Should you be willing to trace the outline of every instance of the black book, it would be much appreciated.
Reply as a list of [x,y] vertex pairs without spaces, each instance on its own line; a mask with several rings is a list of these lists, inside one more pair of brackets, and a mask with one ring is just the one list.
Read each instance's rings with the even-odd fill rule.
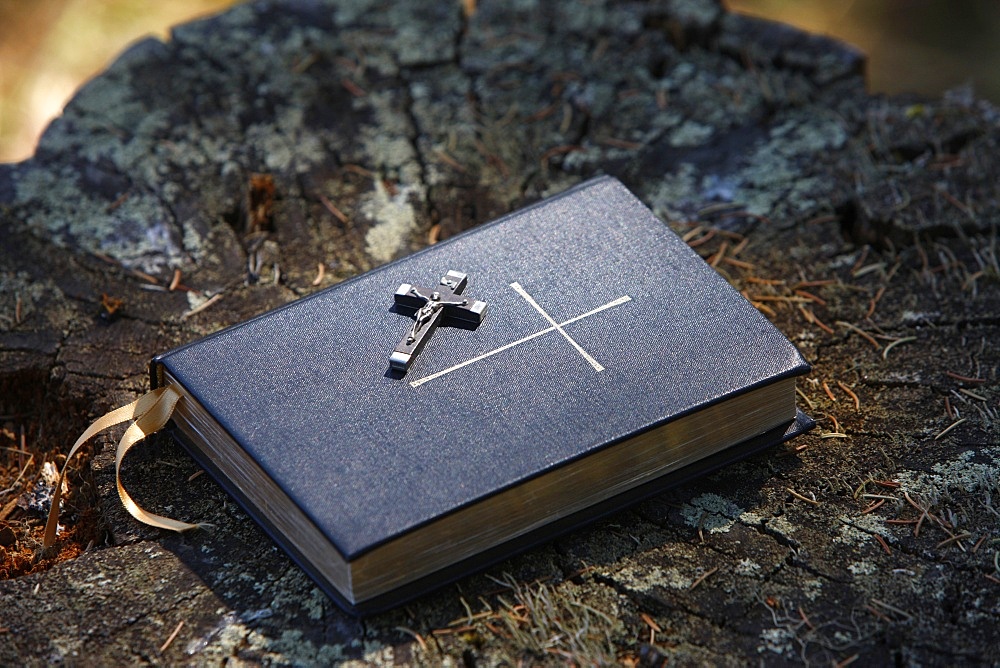
[[810,368],[786,338],[618,181],[601,177],[430,248],[155,358],[151,365],[153,387],[171,384],[183,395],[173,416],[177,434],[191,453],[342,608],[356,612],[381,610],[692,476],[696,476],[810,428],[812,422],[795,408],[795,379]]

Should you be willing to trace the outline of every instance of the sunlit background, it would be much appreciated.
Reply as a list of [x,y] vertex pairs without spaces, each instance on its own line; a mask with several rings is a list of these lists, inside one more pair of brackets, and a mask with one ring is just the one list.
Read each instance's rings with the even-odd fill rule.
[[1000,103],[1000,0],[726,0],[726,4],[733,10],[780,20],[814,32],[835,36],[859,47],[869,56],[869,88],[874,92],[896,93],[915,92],[936,96],[951,88],[971,83],[978,96]]
[[[42,131],[80,84],[100,71],[128,44],[150,33],[166,39],[171,25],[222,10],[239,0],[0,0],[0,163],[29,158]],[[870,56],[869,77],[871,91],[892,93],[911,91],[935,96],[949,88],[971,83],[978,95],[1000,102],[1000,0],[728,0],[727,5],[734,10],[780,20],[817,32],[839,37],[860,47]]]
[[41,133],[52,118],[58,115],[65,104],[79,86],[104,68],[130,43],[148,35],[155,35],[165,40],[169,33],[169,26],[219,11],[238,2],[232,0],[0,0],[0,162],[18,161],[30,157]]

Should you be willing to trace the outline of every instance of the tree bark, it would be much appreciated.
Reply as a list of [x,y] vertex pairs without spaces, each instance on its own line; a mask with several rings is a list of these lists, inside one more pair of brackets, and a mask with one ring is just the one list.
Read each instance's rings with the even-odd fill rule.
[[864,58],[851,47],[781,25],[728,13],[711,0],[616,3],[483,3],[470,14],[450,2],[287,2],[254,3],[174,30],[170,42],[142,41],[76,94],[29,161],[0,167],[0,389],[7,410],[45,427],[38,440],[63,453],[90,419],[148,389],[146,365],[150,356],[324,287],[601,173],[615,174],[766,313],[816,367],[800,385],[800,405],[821,421],[812,434],[635,507],[395,611],[361,622],[343,615],[170,439],[158,436],[125,463],[125,484],[150,510],[213,522],[217,529],[179,537],[135,524],[118,503],[111,443],[100,445],[76,483],[91,486],[102,529],[86,552],[40,573],[0,582],[0,662],[165,663],[362,661],[387,664],[633,661],[690,665],[844,661],[856,656],[865,664],[998,663],[1000,472],[998,368],[998,112],[965,90],[934,100],[871,96],[864,91]]

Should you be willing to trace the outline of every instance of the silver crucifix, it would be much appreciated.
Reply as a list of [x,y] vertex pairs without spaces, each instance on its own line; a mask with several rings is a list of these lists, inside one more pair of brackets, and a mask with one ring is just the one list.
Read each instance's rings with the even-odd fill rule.
[[467,274],[449,270],[440,280],[439,285],[433,289],[404,284],[400,285],[394,296],[398,312],[415,315],[415,320],[410,330],[390,356],[390,368],[405,373],[413,360],[421,351],[439,324],[455,325],[473,328],[479,325],[485,316],[487,306],[485,302],[461,296],[468,282]]

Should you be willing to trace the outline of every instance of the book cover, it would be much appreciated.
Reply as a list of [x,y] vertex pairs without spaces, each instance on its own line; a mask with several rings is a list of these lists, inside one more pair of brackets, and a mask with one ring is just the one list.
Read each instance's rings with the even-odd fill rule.
[[[560,512],[547,513],[543,503],[556,492],[527,485],[651,432],[809,371],[797,348],[620,183],[605,176],[425,250],[155,358],[151,366],[154,384],[179,383],[255,474],[274,485],[264,496],[246,488],[257,486],[203,442],[221,440],[196,428],[180,429],[190,451],[341,605],[350,610],[379,609],[532,543],[560,527],[573,526],[672,481],[696,475],[810,427],[809,419],[795,411],[793,380],[781,389],[781,407],[744,427],[742,417],[716,426],[706,438],[723,439],[726,450],[699,452],[696,436],[668,465],[606,485],[607,471],[591,470],[559,485]],[[322,547],[302,548],[294,527],[305,524],[328,544],[330,558],[352,565],[488,500],[502,497],[510,526],[491,540],[488,527],[467,527],[481,544],[463,548],[461,533],[431,534],[430,570],[351,594],[361,579],[381,575],[350,572],[342,582],[332,582],[319,558]],[[436,289],[456,303],[425,319],[429,332],[419,328],[419,309]],[[389,360],[415,333],[427,338],[404,367]],[[469,309],[479,301],[482,318],[471,323],[448,317],[448,310]],[[273,506],[287,503],[302,515],[290,523]],[[449,271],[468,276],[458,292],[448,282]],[[422,298],[405,303],[393,297],[399,291]],[[585,489],[609,487],[595,497]]]

